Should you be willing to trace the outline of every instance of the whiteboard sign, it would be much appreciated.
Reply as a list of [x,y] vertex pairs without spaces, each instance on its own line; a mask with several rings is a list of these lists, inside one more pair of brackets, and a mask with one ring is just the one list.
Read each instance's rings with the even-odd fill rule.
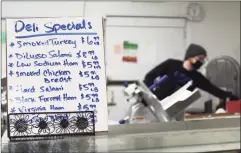
[[11,19],[7,20],[7,65],[8,87],[8,113],[28,113],[51,112],[60,112],[91,111],[95,111],[96,131],[104,131],[108,130],[108,122],[106,88],[103,35],[102,18],[97,19],[78,17],[73,17],[69,18],[46,18],[24,19]]

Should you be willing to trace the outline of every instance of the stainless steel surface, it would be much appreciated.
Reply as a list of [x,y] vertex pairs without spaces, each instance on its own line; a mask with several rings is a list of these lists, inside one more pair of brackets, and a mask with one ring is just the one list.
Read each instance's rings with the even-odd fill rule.
[[240,66],[238,62],[234,59],[232,57],[226,56],[221,56],[210,61],[207,67],[207,78],[213,83],[217,86],[220,87],[227,88],[227,90],[232,92],[236,95],[240,96]]
[[237,143],[224,143],[220,144],[202,145],[194,145],[190,146],[174,147],[163,148],[149,149],[137,150],[139,151],[134,150],[122,151],[123,152],[145,152],[143,153],[152,152],[150,153],[156,152],[160,153],[161,152],[165,153],[170,152],[175,153],[173,152],[192,153],[199,153],[203,152],[214,153],[239,153],[240,149],[240,144],[239,142]]
[[240,136],[239,134],[240,128],[230,128],[226,129],[201,130],[168,132],[164,133],[146,133],[140,134],[118,135],[106,135],[91,137],[85,137],[71,138],[59,140],[50,140],[19,142],[18,143],[14,142],[10,143],[7,145],[3,144],[3,151],[7,152],[10,149],[22,150],[25,153],[33,153],[37,150],[47,153],[54,152],[53,150],[60,152],[70,153],[71,152],[90,152],[123,151],[128,151],[132,150],[139,151],[148,149],[161,150],[165,148],[173,147],[188,147],[192,146],[217,144],[234,143],[240,143]]
[[138,122],[144,122],[142,121],[137,121],[136,117],[143,116],[144,120],[146,120],[146,122],[169,122],[176,119],[178,121],[183,121],[184,119],[184,115],[185,109],[201,96],[199,90],[195,89],[192,91],[187,90],[192,86],[192,82],[191,81],[189,82],[173,94],[173,95],[166,98],[161,101],[160,102],[157,98],[141,80],[138,80],[137,84],[135,83],[128,86],[124,91],[125,94],[128,98],[128,102],[130,102],[129,108],[127,112],[127,117],[129,118],[130,124],[134,124]]
[[180,101],[176,103],[166,110],[170,117],[175,117],[180,113],[190,106],[192,103],[197,102],[195,101],[201,97],[201,95],[199,91],[197,92],[196,92],[189,97],[188,99],[181,101]]
[[5,153],[12,149],[12,153],[17,153],[13,150],[21,150],[25,153],[33,153],[38,152],[53,153],[62,152],[66,153],[75,152],[110,152],[125,151],[146,152],[146,150],[160,152],[167,151],[168,148],[188,148],[196,146],[196,152],[199,152],[201,146],[202,151],[214,151],[209,147],[204,147],[212,145],[214,146],[220,145],[216,150],[222,146],[229,144],[229,147],[226,147],[226,150],[239,149],[240,139],[240,117],[233,119],[218,119],[199,121],[157,123],[157,124],[126,125],[110,126],[108,134],[106,133],[101,134],[91,137],[83,137],[67,138],[60,140],[29,141],[25,142],[13,142],[9,143],[4,137],[2,148]]
[[139,124],[121,125],[117,125],[109,126],[109,130],[108,134],[116,134],[114,135],[123,134],[143,133],[154,132],[161,132],[176,131],[195,130],[210,129],[229,128],[233,128],[240,127],[240,116],[236,116],[238,117],[230,118],[211,119],[199,120],[184,121],[174,122],[152,123],[146,124]]
[[185,111],[181,111],[183,112],[178,113],[175,118],[176,121],[184,121],[185,119]]
[[[171,121],[171,118],[167,112],[163,109],[162,105],[159,104],[159,100],[157,98],[148,88],[142,81],[138,80],[138,84],[144,89],[143,94],[144,95],[142,95],[145,101],[149,103],[148,107],[150,111],[158,120],[160,122],[167,122]],[[152,111],[152,109],[153,107],[155,110],[156,111]],[[152,108],[150,107],[152,106]]]

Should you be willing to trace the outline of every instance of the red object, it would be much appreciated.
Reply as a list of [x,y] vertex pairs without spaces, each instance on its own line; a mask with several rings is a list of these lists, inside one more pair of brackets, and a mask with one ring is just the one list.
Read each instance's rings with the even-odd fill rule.
[[226,111],[229,113],[240,113],[241,104],[241,100],[238,100],[234,101],[230,101],[226,102]]
[[123,56],[122,61],[125,62],[129,62],[136,63],[137,62],[137,58],[135,57]]

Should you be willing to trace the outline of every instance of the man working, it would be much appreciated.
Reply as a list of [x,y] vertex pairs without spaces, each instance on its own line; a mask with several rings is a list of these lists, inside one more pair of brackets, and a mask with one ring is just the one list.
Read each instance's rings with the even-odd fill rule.
[[[157,77],[162,77],[160,76],[168,75],[168,80],[163,83],[162,83],[161,87],[152,92],[156,95],[159,100],[161,100],[174,93],[177,89],[177,86],[176,77],[173,75],[177,72],[187,77],[191,80],[193,81],[193,85],[196,87],[201,89],[221,99],[226,100],[228,99],[233,100],[238,100],[239,98],[231,93],[232,92],[227,92],[222,90],[214,85],[199,72],[197,70],[202,66],[207,55],[206,50],[202,47],[198,45],[194,44],[191,44],[188,48],[185,55],[184,61],[177,60],[173,59],[169,59],[160,64],[153,69],[149,72],[147,74],[145,77],[144,82],[148,87],[152,85]],[[181,86],[185,84],[184,82]]]

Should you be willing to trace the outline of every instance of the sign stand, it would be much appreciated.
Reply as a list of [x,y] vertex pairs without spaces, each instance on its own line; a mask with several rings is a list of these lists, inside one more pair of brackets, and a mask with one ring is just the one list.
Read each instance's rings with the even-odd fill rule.
[[64,112],[58,113],[54,112],[42,113],[22,113],[8,114],[8,136],[11,141],[26,140],[54,139],[59,138],[64,136],[68,136],[89,135],[95,135],[95,130],[94,111],[83,111],[81,112]]

